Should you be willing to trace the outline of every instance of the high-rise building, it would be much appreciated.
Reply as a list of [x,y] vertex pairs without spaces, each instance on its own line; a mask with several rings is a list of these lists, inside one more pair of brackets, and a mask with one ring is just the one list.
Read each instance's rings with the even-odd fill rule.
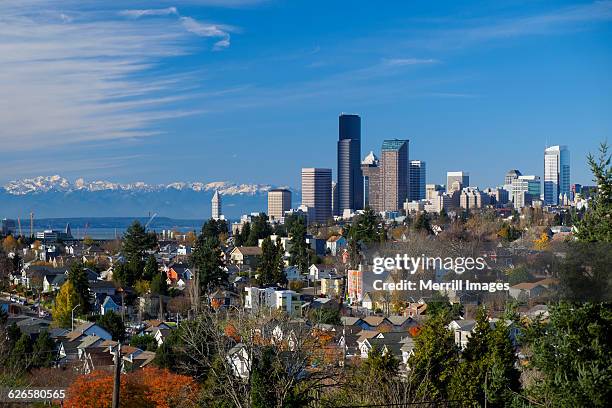
[[[447,184],[446,186],[447,192],[451,193],[454,191],[459,191],[463,188],[469,186],[469,173],[461,171],[455,171],[451,172],[447,172]],[[459,185],[456,184],[458,181]]]
[[438,192],[444,192],[444,186],[436,184],[427,184],[426,187],[426,199],[429,200],[439,195]]
[[284,218],[285,212],[291,210],[291,191],[286,189],[273,189],[268,192],[268,215],[271,220],[281,221]]
[[381,152],[382,205],[382,211],[399,211],[408,197],[409,185],[409,140],[402,140],[394,139],[383,141]]
[[507,172],[504,179],[504,185],[512,185],[514,179],[523,174],[520,171],[516,169],[512,169]]
[[512,189],[514,208],[521,208],[531,204],[533,200],[539,200],[541,192],[541,182],[539,176],[531,175],[522,175],[513,180]]
[[426,162],[419,160],[410,160],[410,165],[409,169],[410,175],[410,189],[408,199],[412,201],[420,200],[425,199],[426,173]]
[[361,120],[359,116],[354,114],[343,114],[339,115],[339,138],[337,150],[337,164],[338,178],[337,182],[338,196],[338,212],[341,213],[347,209],[355,210],[362,209],[363,205],[363,179],[360,166],[361,156]]
[[369,207],[378,212],[382,211],[382,199],[381,176],[381,169],[379,160],[373,152],[371,152],[363,159],[361,166],[364,182],[363,191],[364,189],[364,207]]
[[337,182],[336,182],[332,180],[332,215],[335,216],[341,215],[339,214],[338,201],[338,189]]
[[545,148],[544,161],[544,205],[555,205],[559,204],[559,197],[562,195],[570,196],[570,154],[567,146],[561,145],[557,145]]
[[211,201],[212,207],[212,219],[217,220],[221,219],[222,209],[222,203],[221,196],[218,190],[215,190],[215,192]]
[[302,205],[308,207],[308,223],[326,223],[332,216],[332,170],[327,168],[302,168],[301,176],[302,178]]

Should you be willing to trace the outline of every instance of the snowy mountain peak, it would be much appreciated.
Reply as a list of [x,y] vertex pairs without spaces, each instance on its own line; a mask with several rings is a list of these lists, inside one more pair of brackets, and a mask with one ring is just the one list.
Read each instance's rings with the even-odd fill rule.
[[218,190],[221,195],[253,195],[269,191],[273,186],[260,184],[239,184],[223,181],[218,181],[206,183],[198,182],[175,182],[168,184],[159,184],[155,185],[138,182],[125,184],[99,180],[95,181],[87,181],[82,178],[78,178],[72,183],[67,179],[58,175],[42,176],[11,181],[4,185],[4,190],[10,195],[23,195],[47,192],[59,192],[88,191],[92,192],[113,190],[130,192],[132,191],[149,192],[169,190],[192,190],[197,192]]

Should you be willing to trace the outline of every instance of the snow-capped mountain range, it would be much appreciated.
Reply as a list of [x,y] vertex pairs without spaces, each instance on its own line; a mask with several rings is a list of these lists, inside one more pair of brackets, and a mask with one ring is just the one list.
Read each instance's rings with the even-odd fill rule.
[[[267,211],[267,193],[273,186],[258,184],[241,184],[222,181],[210,182],[178,182],[167,184],[150,184],[139,182],[126,184],[103,181],[86,181],[82,178],[72,181],[58,175],[29,178],[9,182],[0,188],[0,218],[6,217],[10,218],[23,217],[32,212],[39,218],[86,217],[111,217],[142,216],[154,212],[162,216],[183,219],[208,219],[211,214],[211,198],[217,189],[222,195],[222,213],[227,217],[235,219],[246,213]],[[294,203],[299,202],[299,191],[294,191]]]
[[239,184],[222,181],[218,181],[206,183],[200,182],[175,182],[168,184],[147,184],[143,182],[127,183],[127,184],[104,181],[86,181],[82,178],[78,178],[73,182],[59,175],[54,175],[50,176],[40,176],[32,178],[27,178],[8,182],[4,187],[6,192],[13,195],[24,195],[42,192],[105,191],[105,190],[120,191],[154,192],[172,189],[176,190],[211,191],[217,190],[223,195],[253,195],[259,193],[264,193],[270,190],[273,186],[260,184]]

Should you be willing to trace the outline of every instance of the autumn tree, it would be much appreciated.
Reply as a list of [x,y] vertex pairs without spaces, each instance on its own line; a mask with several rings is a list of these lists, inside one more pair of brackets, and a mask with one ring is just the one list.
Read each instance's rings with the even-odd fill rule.
[[84,311],[84,307],[81,303],[81,296],[76,290],[72,281],[67,280],[61,287],[55,299],[54,308],[53,306],[52,314],[54,322],[58,327],[71,327],[71,320],[73,308],[78,307],[74,310],[75,316]]
[[[121,375],[120,397],[121,405],[126,407],[189,408],[197,406],[198,386],[194,379],[188,376],[175,374],[167,370],[150,367],[146,367],[140,370]],[[66,407],[93,408],[110,406],[112,401],[113,379],[112,372],[95,371],[89,374],[79,376],[67,390],[67,399],[63,402]]]

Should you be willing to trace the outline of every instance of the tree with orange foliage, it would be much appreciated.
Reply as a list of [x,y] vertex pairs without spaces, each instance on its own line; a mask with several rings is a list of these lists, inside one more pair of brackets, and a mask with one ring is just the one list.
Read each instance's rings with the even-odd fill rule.
[[418,326],[411,326],[408,330],[409,334],[413,337],[415,337],[419,335],[422,329]]
[[162,369],[151,367],[146,367],[140,372],[136,371],[131,374],[138,375],[144,386],[146,399],[152,403],[156,408],[189,407],[196,406],[196,402],[198,394],[198,386],[193,378],[188,376],[175,374],[166,369]]
[[[166,408],[175,407],[195,407],[198,393],[198,387],[194,379],[188,376],[173,374],[168,370],[148,367],[141,370],[121,375],[120,401],[122,406],[139,408],[150,407]],[[63,402],[66,407],[90,408],[109,407],[112,402],[113,378],[112,373],[103,371],[95,371],[90,374],[79,376],[69,388],[67,394],[67,399]]]
[[549,249],[550,245],[550,240],[548,236],[544,231],[540,236],[540,238],[533,241],[534,243],[534,248],[539,251],[545,251]]

